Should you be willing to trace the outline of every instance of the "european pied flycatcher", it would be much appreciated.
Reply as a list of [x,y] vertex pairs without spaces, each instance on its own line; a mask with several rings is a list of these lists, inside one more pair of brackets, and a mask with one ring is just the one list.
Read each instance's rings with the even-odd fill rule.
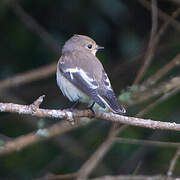
[[108,107],[112,112],[117,113],[125,113],[126,111],[118,102],[110,83],[109,79],[101,63],[97,57],[96,58],[96,53],[98,49],[103,49],[103,47],[97,45],[95,41],[88,36],[80,35],[75,35],[67,41],[63,47],[62,51],[62,55],[59,60],[57,66],[57,83],[63,94],[65,96],[71,101],[78,102],[86,103],[93,106],[95,102],[96,103],[103,108]]

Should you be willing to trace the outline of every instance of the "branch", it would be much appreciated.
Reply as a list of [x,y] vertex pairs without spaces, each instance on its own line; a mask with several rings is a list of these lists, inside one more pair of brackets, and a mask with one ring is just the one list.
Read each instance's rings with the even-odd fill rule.
[[176,122],[171,123],[167,122],[155,121],[150,119],[146,119],[131,117],[115,114],[110,112],[110,113],[103,112],[99,111],[95,111],[94,114],[90,109],[86,110],[76,110],[72,111],[66,110],[58,110],[42,109],[38,107],[34,108],[34,106],[30,105],[23,105],[11,103],[0,103],[0,111],[3,112],[19,113],[20,114],[36,116],[36,117],[65,119],[71,122],[74,122],[74,119],[83,117],[96,118],[98,119],[111,121],[129,125],[141,127],[154,129],[169,130],[180,131],[180,124],[174,123]]
[[[38,36],[39,36],[42,41],[46,44],[57,54],[59,54],[60,50],[60,48],[59,44],[38,22],[31,16],[16,2],[12,0],[4,0],[3,3],[6,3],[23,23],[33,32]],[[18,74],[16,76],[5,79],[0,81],[0,88],[6,88],[21,84],[30,82],[36,80],[42,79],[47,77],[55,73],[56,67],[56,63],[51,63],[51,64],[32,70],[28,71],[24,73]]]
[[121,128],[116,129],[116,128],[115,124],[113,124],[109,132],[109,134],[107,138],[97,149],[85,162],[78,171],[77,176],[77,180],[83,179],[87,179],[87,178],[97,165],[102,159],[111,147],[114,142],[113,139],[120,131],[124,129],[125,126],[121,126]]
[[180,91],[180,87],[176,87],[178,88],[175,88],[166,93],[165,93],[160,97],[156,100],[150,104],[145,108],[137,114],[136,113],[136,117],[140,117],[153,109],[154,107],[163,102],[171,96],[172,96],[179,92]]
[[62,180],[60,179],[64,180],[67,179],[71,179],[77,176],[77,173],[71,173],[67,174],[57,175],[53,175],[49,174],[51,175],[48,174],[43,177],[36,179],[34,180]]
[[170,176],[172,176],[176,163],[180,155],[180,145],[176,152],[172,160],[171,160],[167,175]]
[[[167,29],[169,24],[170,24],[173,18],[174,19],[179,15],[180,11],[180,8],[176,8],[178,9],[172,13],[172,19],[169,19],[162,25],[159,31],[155,35],[155,29],[153,32],[153,25],[152,27],[151,38],[148,46],[148,50],[145,56],[145,60],[143,65],[140,69],[134,82],[135,85],[139,83],[139,82],[142,78],[145,72],[149,66],[155,53],[156,48],[162,36],[165,32]],[[155,80],[156,77],[158,81],[158,77],[160,78],[165,74],[171,69],[177,65],[179,65],[178,64],[177,60],[178,56],[177,55],[176,60],[171,60],[174,62],[167,64],[170,66],[166,66],[163,68],[159,74],[157,72],[155,78],[153,75],[154,81],[155,82],[149,80],[148,80],[143,83],[144,87],[146,84],[146,86],[150,84],[151,86],[150,82],[152,82],[152,84],[156,82]],[[173,61],[177,61],[175,62]],[[177,64],[175,63],[177,62]]]
[[[169,21],[172,26],[177,30],[180,31],[180,22],[176,20],[170,16],[166,13],[159,9],[158,10],[158,14],[160,18],[166,22]],[[138,0],[142,5],[144,7],[148,9],[149,10],[151,10],[151,3],[149,1],[145,0]]]
[[151,4],[152,8],[151,7],[152,11],[152,25],[150,38],[148,46],[148,50],[146,54],[145,55],[145,59],[143,64],[138,72],[134,82],[133,84],[136,85],[140,82],[143,77],[143,76],[145,72],[149,66],[151,62],[154,55],[155,49],[154,51],[156,43],[155,45],[154,40],[154,39],[157,32],[158,26],[158,13],[157,2],[156,0],[152,0],[152,6]]
[[74,128],[76,128],[81,125],[77,125],[73,126],[68,123],[66,122],[68,121],[63,121],[54,125],[49,128],[48,129],[46,135],[43,136],[39,135],[35,132],[30,133],[27,135],[19,137],[11,141],[8,141],[4,146],[0,146],[0,154],[6,154],[15,151],[19,151],[23,148],[27,147],[28,145],[33,144],[37,142],[42,141],[42,140],[51,138],[55,136],[66,132],[73,129]]
[[164,142],[160,141],[144,140],[137,139],[127,138],[115,137],[113,138],[116,143],[123,143],[128,144],[143,145],[155,146],[164,147],[174,147],[176,148],[180,146],[180,143],[178,142]]
[[[167,93],[173,90],[178,89],[175,91],[179,91],[180,81],[180,77],[175,77],[171,79],[166,82],[163,82],[159,84],[155,87],[152,87],[146,90],[144,90],[144,86],[140,87],[140,90],[135,92],[132,96],[131,102],[129,101],[130,104],[139,103],[143,102],[153,97],[155,97],[159,95]],[[142,87],[142,91],[141,89]]]
[[169,180],[175,180],[175,178],[168,177],[160,175],[151,176],[141,175],[119,175],[117,176],[105,176],[96,178],[88,179],[91,180],[107,180],[105,179],[110,180],[166,180],[164,179]]
[[143,86],[147,87],[147,86],[155,84],[158,80],[159,80],[172,69],[175,67],[180,65],[180,54],[179,54],[175,56],[176,57],[172,59],[168,64],[164,65],[164,67],[163,67],[157,72],[144,82],[142,85]]
[[14,76],[0,81],[0,89],[2,89],[6,88],[20,85],[24,83],[32,82],[33,81],[42,79],[47,77],[55,73],[56,67],[56,63],[52,63],[48,65],[45,65],[45,66],[32,70],[28,71],[24,73],[18,74]]
[[9,103],[0,103],[0,112],[5,112],[18,113],[22,115],[29,115],[38,117],[42,117],[66,119],[72,123],[73,123],[76,118],[76,122],[74,126],[71,125],[65,121],[58,123],[47,129],[47,133],[45,136],[41,136],[37,134],[34,132],[24,136],[22,136],[14,140],[8,142],[3,146],[0,147],[0,154],[8,153],[13,151],[17,151],[29,145],[37,142],[44,139],[45,138],[50,138],[68,131],[74,128],[76,128],[89,123],[90,121],[83,121],[82,120],[77,118],[85,117],[94,118],[103,120],[107,120],[124,124],[129,125],[148,128],[165,130],[169,130],[180,131],[180,124],[165,122],[156,121],[148,119],[144,119],[119,115],[111,113],[107,113],[98,111],[95,111],[94,113],[90,110],[76,110],[72,111],[64,110],[57,110],[43,109],[39,108],[39,106],[42,102],[44,96],[40,96],[34,103],[30,105],[24,105]]
[[7,3],[8,6],[12,8],[12,10],[16,15],[29,29],[40,37],[44,43],[48,45],[55,53],[59,54],[59,46],[57,41],[53,38],[51,36],[41,25],[20,6],[16,1],[10,0],[4,0],[4,3]]
[[[51,138],[55,136],[66,132],[78,127],[85,125],[86,125],[91,121],[87,121],[84,123],[83,121],[79,121],[78,124],[76,124],[73,126],[69,123],[66,121],[62,121],[54,125],[47,129],[44,129],[46,133],[42,134],[35,132],[30,133],[26,135],[24,135],[12,140],[8,140],[8,141],[4,146],[0,146],[0,154],[6,154],[14,151],[18,151],[27,146],[31,144],[33,144],[45,139]],[[35,102],[28,106],[19,105],[15,105],[10,103],[7,103],[10,105],[8,105],[5,103],[1,103],[0,107],[0,111],[7,110],[6,112],[17,112],[20,114],[29,114],[28,112],[28,111],[32,113],[29,113],[32,114],[39,109],[39,105],[42,103],[44,96],[40,96]],[[41,117],[42,114],[37,114],[34,116]],[[26,109],[30,108],[29,109],[29,110]]]
[[113,143],[112,137],[110,137],[100,145],[100,147],[95,151],[96,152],[91,155],[93,156],[89,156],[91,157],[86,161],[85,162],[78,171],[78,173],[77,180],[86,179],[89,175],[94,169],[111,147]]

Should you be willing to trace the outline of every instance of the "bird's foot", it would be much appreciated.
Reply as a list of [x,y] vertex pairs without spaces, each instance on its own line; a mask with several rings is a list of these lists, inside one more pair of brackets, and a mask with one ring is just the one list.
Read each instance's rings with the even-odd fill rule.
[[73,109],[78,106],[79,102],[78,100],[76,101],[75,102],[71,107],[71,108],[68,109]]
[[95,111],[94,111],[93,107],[95,103],[94,101],[91,106],[90,104],[90,107],[87,108],[90,109],[92,111],[93,115],[95,115]]
[[74,109],[72,108],[69,108],[65,109],[66,114],[66,118],[68,122],[72,125],[74,125],[76,121],[75,118],[74,113]]
[[79,101],[77,101],[69,108],[65,109],[66,111],[70,111],[68,112],[67,113],[67,119],[71,124],[72,125],[76,124],[75,123],[74,109],[79,103]]

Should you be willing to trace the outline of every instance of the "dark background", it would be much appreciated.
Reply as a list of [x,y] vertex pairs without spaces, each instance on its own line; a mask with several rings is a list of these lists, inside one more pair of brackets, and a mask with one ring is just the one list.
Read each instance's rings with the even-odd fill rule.
[[[10,77],[20,73],[40,67],[58,61],[61,54],[61,48],[65,41],[74,34],[81,34],[90,36],[100,45],[106,48],[97,54],[104,66],[111,80],[114,90],[118,96],[123,88],[124,89],[131,85],[145,57],[138,58],[139,55],[146,52],[151,30],[151,12],[147,9],[138,1],[126,0],[93,0],[89,1],[81,0],[37,0],[39,1],[29,0],[12,1],[0,0],[0,80]],[[56,137],[27,147],[18,152],[0,156],[0,179],[32,179],[46,175],[47,173],[58,174],[63,174],[76,172],[87,159],[106,138],[109,130],[112,123],[104,121],[97,120],[86,126]],[[111,174],[115,175],[120,174],[132,174],[138,165],[139,167],[137,174],[145,174],[149,175],[158,174],[166,174],[170,162],[177,148],[167,147],[145,146],[119,143],[115,143],[95,169],[91,175],[93,177]],[[56,84],[55,73],[44,79],[35,81],[17,86],[4,89],[0,92],[0,101],[5,102],[12,102],[22,104],[29,104],[42,94],[47,95],[41,107],[50,109],[57,108],[67,108],[71,106],[71,103],[63,97]],[[0,133],[3,138],[0,142],[3,146],[5,136],[11,139],[18,137],[37,130],[41,127],[48,127],[57,122],[59,120],[33,118],[30,116],[21,116],[14,114],[2,113],[0,116]],[[145,79],[155,72],[172,59],[180,51],[180,31],[170,25],[157,47],[155,56],[151,65],[145,75]],[[156,107],[144,117],[158,120],[179,122],[180,108],[180,94],[178,93]],[[143,139],[151,139],[161,141],[165,141],[178,142],[180,137],[179,132],[162,131],[133,127],[129,127],[119,135],[121,137]],[[177,9],[177,4],[166,0],[158,1],[158,7],[169,15]],[[22,12],[29,15],[39,25],[43,27],[45,31],[49,33],[48,37],[37,30],[29,27],[33,25],[29,19],[24,19]],[[145,104],[138,104],[133,106],[128,106],[128,115],[135,115]],[[179,75],[179,67],[176,67],[166,75],[165,80]],[[175,176],[180,175],[180,163],[178,160],[174,173]],[[159,19],[159,28],[165,20]],[[52,42],[48,38],[52,38]]]

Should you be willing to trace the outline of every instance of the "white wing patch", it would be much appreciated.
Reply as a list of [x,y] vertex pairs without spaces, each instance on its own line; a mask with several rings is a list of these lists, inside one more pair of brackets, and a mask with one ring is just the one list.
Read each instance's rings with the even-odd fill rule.
[[73,74],[74,73],[78,73],[90,87],[90,88],[94,89],[98,88],[98,85],[95,85],[98,83],[92,83],[96,81],[95,80],[87,75],[87,73],[81,69],[76,67],[77,68],[68,68],[63,71],[65,72],[69,72],[70,73],[70,77],[72,81],[74,79]]
[[104,73],[103,76],[103,80],[106,88],[110,90],[112,89],[111,84],[108,77],[106,73]]

